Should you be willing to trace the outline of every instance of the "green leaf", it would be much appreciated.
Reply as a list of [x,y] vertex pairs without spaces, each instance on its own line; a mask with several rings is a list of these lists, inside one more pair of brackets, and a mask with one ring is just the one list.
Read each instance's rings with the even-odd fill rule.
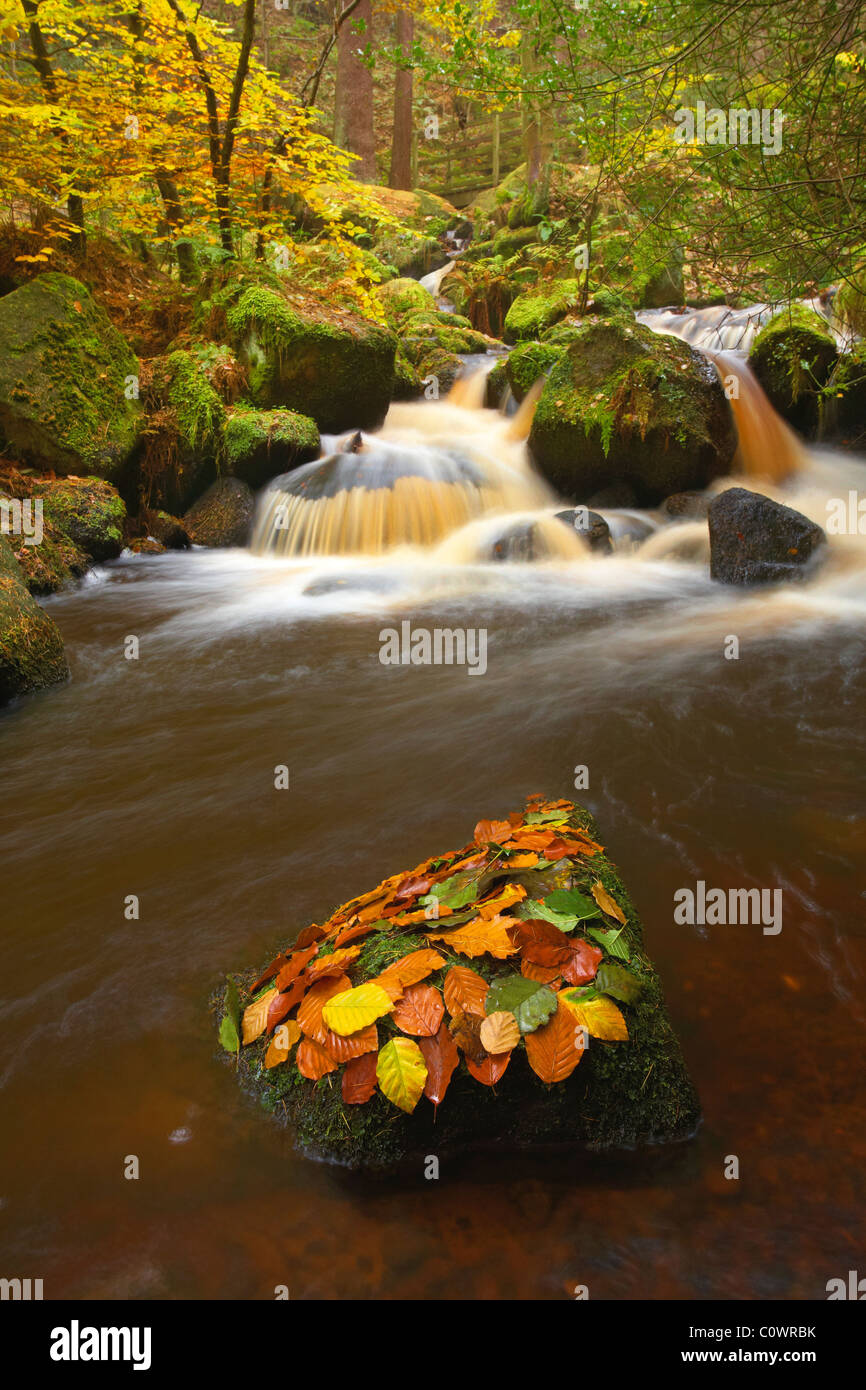
[[547,1022],[555,1011],[557,1006],[556,994],[547,986],[518,975],[512,975],[494,983],[487,994],[485,1004],[486,1014],[504,1011],[510,1012],[515,1016],[522,1034],[533,1032]]
[[556,912],[575,916],[578,921],[594,918],[599,918],[601,914],[598,905],[575,889],[557,889],[547,895],[544,901],[546,906]]
[[566,824],[568,821],[568,814],[562,810],[550,812],[532,812],[527,814],[525,818],[526,824]]
[[585,930],[605,951],[619,959],[627,961],[631,958],[626,943],[620,940],[624,927],[614,930],[597,927],[589,927]]
[[428,906],[437,901],[455,910],[477,901],[479,886],[477,878],[473,877],[473,870],[452,876],[440,883],[433,886],[429,894],[419,898],[419,903],[423,906]]
[[645,987],[645,982],[630,972],[611,962],[603,961],[599,968],[595,982],[599,990],[625,1003],[632,1004],[638,999]]
[[224,997],[225,1013],[221,1022],[219,1032],[219,1040],[224,1049],[230,1052],[237,1053],[240,1047],[239,1025],[240,1021],[240,1006],[237,985],[233,977],[228,977]]

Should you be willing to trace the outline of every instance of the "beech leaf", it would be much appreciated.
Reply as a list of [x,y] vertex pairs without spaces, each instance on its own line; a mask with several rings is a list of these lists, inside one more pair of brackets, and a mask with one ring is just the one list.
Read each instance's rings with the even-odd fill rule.
[[412,1113],[423,1092],[427,1077],[427,1069],[422,1052],[415,1041],[407,1037],[397,1037],[390,1040],[379,1052],[376,1071],[377,1079],[380,1089],[387,1099],[406,1113]]
[[514,1015],[522,1034],[529,1034],[545,1024],[557,1008],[557,996],[548,986],[522,976],[511,975],[494,983],[487,994],[486,1007],[488,1015],[501,1011],[507,1011]]
[[379,984],[369,981],[358,986],[333,995],[323,1005],[322,1018],[325,1025],[334,1032],[342,1036],[353,1034],[391,1011],[393,1004],[387,992]]

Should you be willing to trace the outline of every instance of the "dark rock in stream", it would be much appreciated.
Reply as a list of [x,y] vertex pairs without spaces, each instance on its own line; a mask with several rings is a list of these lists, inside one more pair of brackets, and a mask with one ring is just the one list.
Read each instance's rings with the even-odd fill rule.
[[[498,844],[484,841],[484,834],[510,840],[516,816],[510,822],[480,822],[481,840],[388,879],[368,893],[337,908],[323,925],[307,927],[257,976],[252,970],[242,977],[241,997],[231,980],[220,1010],[220,1040],[247,1089],[279,1122],[287,1122],[308,1155],[374,1175],[422,1165],[426,1154],[440,1157],[486,1148],[501,1152],[558,1148],[618,1149],[673,1142],[693,1136],[700,1119],[699,1102],[665,1006],[659,978],[644,948],[643,927],[616,869],[596,841],[596,825],[588,812],[567,802],[529,802],[519,832],[534,838],[541,831],[557,862],[509,867]],[[471,903],[438,920],[417,910],[430,886],[471,880],[470,896],[497,904],[493,939],[462,943],[456,933],[468,924],[484,925]],[[519,906],[555,895],[549,905],[591,910],[567,935],[549,922],[529,923]],[[547,986],[522,974],[543,939],[560,951],[562,976]],[[624,926],[599,912],[593,921],[590,893],[600,885],[618,905]],[[507,1049],[491,1055],[480,1039],[490,1014]],[[581,999],[595,999],[599,1014],[573,1012]],[[371,922],[381,904],[390,917]],[[345,950],[329,974],[328,958]]]
[[247,484],[235,478],[228,477],[217,480],[186,514],[182,523],[195,544],[210,547],[223,547],[244,546],[248,543],[252,528],[255,506],[253,493]]
[[734,488],[724,492],[713,500],[709,508],[710,560],[711,578],[729,584],[758,585],[803,578],[809,566],[817,560],[827,540],[823,529],[804,515],[763,495],[740,488]]
[[557,519],[578,532],[587,542],[592,551],[605,554],[611,553],[613,549],[610,528],[605,518],[598,513],[584,507],[568,509],[556,513]]

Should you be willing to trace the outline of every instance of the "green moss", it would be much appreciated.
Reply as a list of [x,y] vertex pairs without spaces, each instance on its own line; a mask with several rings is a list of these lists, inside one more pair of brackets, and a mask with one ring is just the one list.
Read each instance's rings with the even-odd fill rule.
[[67,275],[53,272],[40,276],[0,299],[0,431],[22,458],[61,473],[93,474],[115,480],[122,476],[136,448],[141,427],[141,407],[134,394],[139,369],[137,360],[85,285]]
[[179,349],[168,356],[167,363],[169,379],[166,395],[177,421],[181,443],[185,451],[192,455],[208,454],[215,457],[219,452],[225,412],[222,402],[210,383],[201,362],[191,353]]
[[4,536],[0,535],[0,704],[4,704],[16,696],[35,691],[66,680],[69,674],[61,636],[54,622],[29,593],[14,554]]
[[224,433],[225,467],[228,473],[244,480],[253,488],[261,487],[270,479],[299,464],[318,457],[320,449],[320,435],[315,423],[310,417],[288,410],[261,411],[245,406],[238,406],[228,417]]
[[508,357],[506,369],[509,384],[517,401],[521,402],[535,383],[546,376],[562,356],[563,348],[558,346],[533,342],[518,345]]
[[816,312],[794,303],[774,316],[762,329],[755,339],[749,355],[749,363],[775,409],[804,434],[812,435],[820,428],[822,412],[822,389],[826,383],[837,357],[837,347],[825,321]]
[[544,290],[536,289],[518,296],[511,305],[505,318],[504,335],[507,342],[514,342],[525,339],[536,339],[549,326],[566,315],[580,301],[581,285],[575,278],[551,282]]
[[414,399],[421,395],[423,390],[419,376],[415,368],[401,349],[397,352],[395,360],[395,376],[393,394],[394,400],[405,401]]
[[378,287],[377,296],[383,306],[389,322],[397,324],[404,316],[421,311],[436,312],[435,298],[417,280],[406,278],[398,278]]

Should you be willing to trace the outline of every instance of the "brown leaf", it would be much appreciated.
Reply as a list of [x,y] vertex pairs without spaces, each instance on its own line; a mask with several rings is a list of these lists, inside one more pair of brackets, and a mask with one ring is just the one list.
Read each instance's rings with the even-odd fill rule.
[[409,874],[401,883],[393,895],[396,900],[402,902],[416,898],[422,894],[428,893],[433,885],[434,880],[432,876],[419,874]]
[[491,1054],[499,1054],[510,1052],[520,1041],[520,1030],[514,1014],[505,1010],[492,1013],[483,1020],[480,1027],[480,1039],[487,1052]]
[[455,966],[446,975],[443,985],[443,991],[446,1008],[452,1016],[463,1012],[476,1014],[484,1018],[486,996],[490,986],[485,979],[469,967]]
[[576,938],[572,943],[573,949],[566,963],[562,966],[561,971],[563,978],[571,984],[576,985],[585,984],[595,978],[604,953],[600,947],[593,945],[581,938]]
[[458,1013],[451,1020],[448,1026],[452,1037],[455,1043],[464,1053],[467,1057],[480,1062],[486,1054],[480,1039],[480,1028],[483,1021],[479,1015],[468,1013]]
[[327,1029],[322,1037],[317,1036],[317,1040],[332,1059],[340,1064],[378,1050],[378,1033],[376,1023],[372,1024],[352,1034],[344,1036]]
[[407,987],[417,983],[445,964],[445,958],[433,948],[421,948],[413,951],[393,962],[382,973],[376,980],[390,994],[391,992],[384,980],[392,981],[400,986],[400,992]]
[[250,993],[254,995],[262,986],[276,976],[286,964],[290,956],[285,953],[280,953],[269,965],[265,970],[253,983],[250,987]]
[[418,1045],[422,1053],[428,1072],[424,1093],[434,1106],[438,1106],[446,1092],[452,1075],[459,1063],[459,1052],[444,1020],[435,1036],[418,1038]]
[[266,1026],[269,1033],[287,1016],[291,1009],[301,1001],[306,991],[307,985],[306,980],[299,978],[292,982],[286,991],[276,994],[269,1007]]
[[475,1079],[485,1085],[492,1087],[499,1081],[507,1068],[511,1058],[511,1051],[495,1055],[486,1055],[481,1061],[477,1061],[467,1055],[466,1060],[468,1070]]
[[305,1036],[298,1045],[296,1057],[297,1068],[306,1079],[316,1080],[337,1069],[338,1063],[328,1056],[327,1052],[313,1039]]
[[426,1037],[433,1036],[437,1033],[444,1016],[444,1006],[440,992],[434,986],[416,983],[407,987],[402,999],[397,1003],[392,1016],[396,1024],[403,1032],[416,1037]]
[[479,916],[468,923],[447,933],[427,933],[430,940],[440,940],[445,944],[446,948],[471,957],[487,954],[493,955],[496,959],[504,959],[516,953],[517,948],[512,941],[507,928],[514,926],[513,919],[502,917],[497,917],[487,920]]
[[342,975],[346,966],[356,960],[362,949],[358,944],[349,947],[337,950],[329,955],[321,956],[307,967],[305,974],[305,978],[308,984],[329,976]]
[[342,1075],[342,1099],[345,1104],[354,1105],[366,1103],[372,1096],[376,1088],[377,1080],[376,1070],[377,1066],[377,1053],[372,1051],[349,1060]]
[[584,1032],[573,1013],[559,1000],[556,1011],[546,1025],[526,1035],[524,1040],[530,1065],[542,1081],[550,1084],[564,1080],[571,1075],[583,1056],[585,1041]]
[[560,979],[561,971],[559,967],[547,967],[525,959],[521,959],[521,976],[546,984],[552,984]]
[[482,819],[475,825],[474,836],[475,842],[480,845],[491,843],[501,844],[504,840],[509,838],[511,831],[510,823],[506,820],[486,820]]
[[600,881],[596,881],[593,885],[591,890],[593,898],[605,914],[612,917],[622,925],[626,924],[626,917],[622,910],[604,887]]
[[318,945],[314,944],[305,949],[292,951],[286,958],[286,962],[279,972],[276,983],[279,990],[285,990],[300,974],[318,952]]
[[327,977],[315,983],[307,992],[298,1011],[297,1020],[303,1032],[323,1045],[329,1031],[325,1026],[322,1017],[322,1010],[326,1002],[336,994],[351,988],[351,982],[347,975],[333,977]]

